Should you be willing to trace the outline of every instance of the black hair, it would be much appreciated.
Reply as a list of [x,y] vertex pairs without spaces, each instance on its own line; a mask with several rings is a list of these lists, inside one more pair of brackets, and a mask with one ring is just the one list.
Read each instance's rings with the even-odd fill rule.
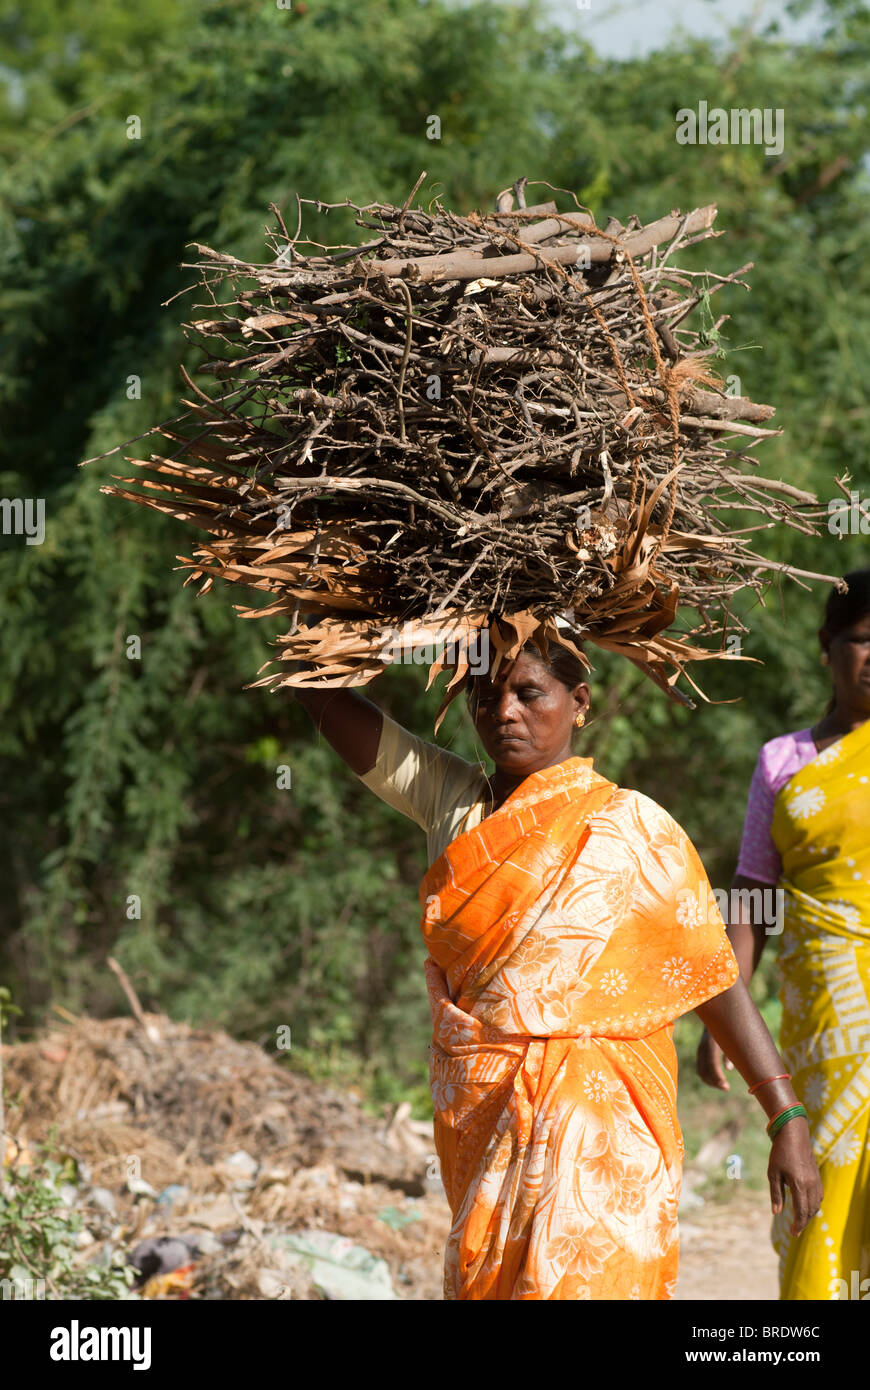
[[[843,576],[849,588],[843,593],[834,588],[829,595],[824,609],[823,628],[829,638],[834,637],[847,630],[870,613],[870,567],[852,571]],[[836,695],[832,694],[825,711],[825,715],[831,714],[836,704]]]
[[870,613],[870,567],[847,573],[844,578],[848,586],[848,591],[844,593],[833,589],[829,595],[824,612],[823,629],[831,636],[835,636],[852,626]]
[[[580,660],[568,649],[559,643],[551,640],[547,645],[547,653],[545,657],[533,641],[526,642],[519,654],[533,657],[547,668],[551,674],[565,686],[567,690],[572,691],[587,679],[587,669]],[[479,677],[470,673],[466,689],[466,697],[469,705],[473,708]]]

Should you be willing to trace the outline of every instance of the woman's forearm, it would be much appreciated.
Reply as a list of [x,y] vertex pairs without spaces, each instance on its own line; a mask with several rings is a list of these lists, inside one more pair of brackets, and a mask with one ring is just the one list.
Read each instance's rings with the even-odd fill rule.
[[[798,1103],[782,1060],[744,981],[741,977],[729,990],[706,1003],[696,1010],[714,1040],[732,1061],[750,1088],[756,1087],[755,1096],[770,1119]],[[813,1154],[806,1111],[786,1120],[772,1137],[768,1171],[772,1210],[775,1215],[784,1210],[786,1189],[791,1192],[793,1207],[790,1233],[797,1237],[821,1207],[823,1195],[821,1182]]]
[[298,701],[310,715],[319,731],[355,773],[362,777],[375,766],[383,720],[382,710],[352,688],[322,689],[298,687],[293,691]]
[[[749,1087],[785,1073],[787,1069],[742,977],[731,988],[698,1008],[696,1012],[712,1037],[739,1072]],[[760,1086],[755,1096],[769,1117],[798,1102],[789,1080],[780,1080]]]

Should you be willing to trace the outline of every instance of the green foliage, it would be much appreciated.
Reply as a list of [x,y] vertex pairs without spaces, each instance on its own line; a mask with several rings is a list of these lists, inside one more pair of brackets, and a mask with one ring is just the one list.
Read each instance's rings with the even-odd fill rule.
[[[551,26],[540,5],[435,0],[314,0],[285,11],[256,0],[37,1],[8,8],[0,24],[0,150],[0,494],[46,499],[46,539],[39,547],[0,536],[0,782],[2,901],[0,967],[33,1024],[53,999],[103,1015],[121,1006],[104,957],[117,954],[146,1006],[264,1040],[289,1022],[296,1065],[357,1081],[379,1098],[424,1087],[429,1026],[417,892],[426,852],[419,829],[375,801],[317,737],[293,699],[244,688],[272,653],[273,620],[239,621],[225,587],[198,601],[171,568],[196,542],[185,527],[100,495],[103,480],[130,471],[121,453],[78,471],[76,463],[179,413],[180,364],[194,371],[198,356],[179,326],[199,313],[186,292],[193,241],[262,260],[269,201],[296,227],[296,197],[403,200],[424,167],[423,202],[438,192],[453,207],[485,206],[521,173],[576,191],[597,215],[644,218],[716,200],[725,237],[686,252],[686,266],[718,272],[752,261],[751,289],[706,290],[718,371],[740,376],[743,393],[776,404],[783,432],[759,449],[759,464],[828,499],[846,468],[863,484],[870,437],[865,365],[870,355],[870,227],[867,174],[870,17],[859,3],[827,4],[825,37],[810,46],[787,45],[774,27],[718,45],[682,38],[641,59],[601,60],[586,43]],[[717,887],[733,872],[750,772],[763,740],[816,719],[828,698],[814,643],[824,591],[785,585],[741,609],[750,628],[742,654],[763,664],[711,663],[695,675],[715,704],[675,708],[631,666],[594,652],[593,718],[580,746],[604,773],[661,801],[687,827]],[[765,105],[785,110],[786,143],[779,157],[758,146],[677,146],[674,114],[702,99],[725,107]],[[760,532],[758,550],[800,568],[835,574],[868,562],[866,540]],[[400,667],[381,680],[376,698],[404,725],[428,735],[439,695],[423,691],[419,671]],[[343,210],[317,220],[307,208],[302,227],[318,239],[348,242],[358,234]],[[465,757],[477,756],[467,716],[452,710],[441,737]],[[426,138],[430,116],[441,118],[441,139]],[[292,787],[278,787],[278,766],[292,769]]]
[[119,1300],[137,1297],[129,1291],[137,1273],[116,1253],[109,1264],[82,1263],[76,1241],[83,1224],[80,1214],[64,1203],[60,1188],[76,1175],[73,1161],[59,1162],[44,1155],[37,1166],[3,1169],[0,1184],[0,1287],[11,1288],[13,1298],[46,1298],[68,1300]]
[[0,987],[0,1035],[8,1020],[14,1015],[20,1015],[22,1010],[11,1002],[11,994],[8,988],[4,987]]
[[23,1011],[11,1002],[11,993],[7,987],[0,985],[0,1165],[3,1161],[6,1147],[5,1128],[5,1100],[2,1053],[2,1039],[3,1031],[9,1019],[14,1015],[20,1015]]

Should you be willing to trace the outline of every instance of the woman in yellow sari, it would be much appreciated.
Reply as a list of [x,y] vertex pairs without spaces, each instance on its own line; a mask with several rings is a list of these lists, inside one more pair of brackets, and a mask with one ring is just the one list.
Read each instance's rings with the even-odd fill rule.
[[[830,666],[835,692],[825,716],[812,728],[775,738],[762,747],[751,786],[735,888],[745,890],[742,911],[733,912],[729,933],[744,980],[750,980],[770,932],[770,913],[751,912],[752,897],[778,885],[782,903],[779,963],[782,1009],[780,1048],[797,1093],[808,1111],[814,1152],[822,1177],[824,1200],[818,1217],[799,1240],[790,1236],[785,1210],[773,1222],[773,1242],[779,1254],[782,1300],[870,1298],[870,569],[847,574],[848,592],[830,594],[820,635],[823,664]],[[706,1036],[699,1051],[699,1072],[711,1084],[727,1088],[716,1044]]]
[[683,1147],[676,1111],[677,1070],[671,1030],[677,1016],[696,1009],[751,1084],[776,1129],[771,1152],[771,1195],[776,1209],[787,1184],[794,1194],[796,1232],[815,1214],[821,1195],[806,1127],[776,1049],[743,984],[702,865],[686,834],[661,807],[633,790],[617,787],[571,751],[572,727],[582,725],[590,697],[579,662],[557,646],[545,661],[535,647],[472,683],[470,706],[481,742],[496,766],[493,774],[409,733],[354,691],[296,690],[297,697],[365,785],[427,832],[430,866],[420,890],[433,1035],[430,1069],[436,1144],[453,1221],[445,1257],[444,1297],[454,1300],[666,1299],[673,1296],[678,1259],[677,1216]]

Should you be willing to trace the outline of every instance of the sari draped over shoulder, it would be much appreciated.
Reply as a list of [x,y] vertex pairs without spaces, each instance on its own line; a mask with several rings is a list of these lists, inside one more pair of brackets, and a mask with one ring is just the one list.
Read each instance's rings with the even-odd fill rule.
[[432,865],[421,884],[422,928],[429,952],[426,971],[433,1025],[430,1070],[436,1145],[453,1220],[445,1257],[445,1298],[459,1300],[665,1299],[673,1296],[678,1260],[677,1213],[684,1148],[676,1113],[676,1059],[672,1039],[673,1020],[733,985],[739,972],[703,867],[689,838],[665,811],[640,793],[617,787],[593,771],[590,759],[573,758],[528,776],[496,812],[453,840]]
[[820,1213],[797,1239],[789,1236],[790,1207],[773,1222],[773,1240],[780,1257],[781,1299],[790,1300],[870,1297],[870,940],[870,720],[818,754],[778,791],[770,831],[782,861],[783,914],[779,961],[782,1009],[780,1050],[792,1075],[794,1090],[807,1109],[815,1154],[825,1193]]

